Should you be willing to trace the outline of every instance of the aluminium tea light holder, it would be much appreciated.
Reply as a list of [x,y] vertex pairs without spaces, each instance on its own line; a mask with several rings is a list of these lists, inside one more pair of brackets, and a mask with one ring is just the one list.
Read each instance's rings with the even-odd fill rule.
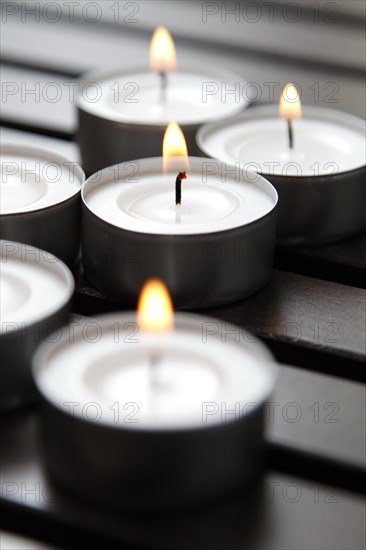
[[239,164],[256,171],[272,182],[279,195],[277,230],[279,244],[290,245],[315,245],[338,241],[362,230],[366,225],[366,199],[365,122],[359,117],[333,109],[304,105],[302,120],[294,120],[292,125],[293,149],[288,148],[286,121],[279,118],[276,105],[254,107],[237,117],[204,126],[197,133],[197,143],[202,153],[208,156],[233,165]]
[[[77,134],[83,166],[88,176],[101,169],[121,162],[140,158],[160,156],[161,152],[161,145],[166,126],[171,120],[175,120],[181,127],[185,135],[189,151],[193,156],[198,153],[195,137],[198,129],[202,124],[241,112],[250,104],[242,92],[239,103],[233,95],[228,94],[226,100],[222,102],[221,90],[224,85],[230,90],[238,86],[243,90],[246,83],[241,76],[221,69],[194,66],[167,74],[166,103],[161,104],[159,75],[142,68],[135,68],[128,71],[119,69],[90,73],[80,84],[80,92],[77,102],[79,124]],[[96,101],[88,100],[86,90],[92,86],[97,86],[98,93]],[[216,91],[205,98],[202,87],[208,82]],[[130,98],[131,90],[135,96]]]
[[34,390],[32,385],[30,372],[32,357],[39,343],[68,321],[74,285],[73,276],[65,264],[48,252],[24,244],[1,240],[0,245],[0,263],[1,315],[0,338],[0,410],[10,409],[31,402],[34,398]]
[[84,172],[78,164],[47,150],[20,145],[1,144],[1,173],[0,238],[23,243],[48,251],[58,257],[70,267],[74,266],[79,259],[80,253],[80,189],[85,179]]

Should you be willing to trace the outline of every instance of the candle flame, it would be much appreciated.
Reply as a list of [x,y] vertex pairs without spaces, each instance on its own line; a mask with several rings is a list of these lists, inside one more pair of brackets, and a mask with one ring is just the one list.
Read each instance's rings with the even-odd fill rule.
[[188,151],[184,135],[181,129],[175,122],[170,122],[165,132],[163,142],[163,163],[164,173],[171,171],[188,171],[189,169]]
[[298,91],[296,87],[293,83],[287,83],[283,89],[280,97],[279,110],[280,114],[283,118],[287,120],[291,120],[301,118],[301,104],[300,97]]
[[138,322],[140,329],[148,331],[167,331],[172,329],[174,324],[173,307],[171,298],[167,288],[163,282],[157,279],[150,279],[144,285],[139,297],[137,314],[138,312]]
[[154,32],[151,40],[150,51],[150,69],[158,73],[166,73],[176,69],[176,55],[174,42],[170,34],[166,28],[162,27],[158,27]]

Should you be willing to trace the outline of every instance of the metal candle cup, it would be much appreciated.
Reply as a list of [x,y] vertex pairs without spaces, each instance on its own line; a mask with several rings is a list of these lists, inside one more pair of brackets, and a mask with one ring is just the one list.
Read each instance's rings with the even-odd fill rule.
[[272,182],[279,195],[277,232],[279,244],[321,244],[342,239],[364,228],[366,224],[365,146],[364,121],[350,114],[331,109],[303,105],[303,119],[293,121],[294,148],[289,150],[287,140],[287,122],[278,117],[278,109],[272,105],[253,108],[236,118],[202,127],[197,134],[197,143],[203,154],[230,164],[240,164],[258,172]]
[[24,243],[50,252],[65,262],[68,266],[73,267],[79,258],[80,250],[80,190],[85,178],[84,174],[80,166],[64,158],[46,150],[21,146],[4,144],[2,148],[1,175],[1,220],[0,238]]
[[175,183],[177,172],[163,173],[162,157],[121,164],[107,168],[88,179],[82,189],[83,213],[82,252],[85,275],[96,288],[124,304],[134,306],[141,288],[147,279],[154,277],[163,280],[167,285],[177,309],[210,307],[239,300],[255,292],[267,283],[272,271],[275,240],[275,210],[277,195],[271,184],[257,174],[226,171],[222,163],[201,158],[189,158],[190,167],[182,184],[182,205],[175,205]]
[[1,360],[0,409],[11,408],[30,401],[34,398],[30,372],[32,357],[36,348],[43,339],[67,322],[74,285],[72,274],[62,262],[49,253],[27,245],[8,241],[0,241],[1,283],[1,330],[0,334]]
[[[206,67],[183,69],[167,74],[166,102],[162,104],[159,75],[145,69],[138,69],[128,72],[119,70],[91,73],[81,83],[81,91],[77,102],[79,121],[77,140],[79,144],[84,168],[88,175],[108,166],[133,159],[160,156],[163,137],[167,124],[173,119],[181,126],[191,155],[198,153],[195,137],[197,130],[202,124],[238,113],[247,107],[248,102],[243,91],[245,83],[239,75],[215,68],[211,69]],[[95,95],[88,99],[89,87]],[[223,102],[222,96],[227,88],[228,92]],[[228,91],[237,90],[236,94]]]
[[160,341],[160,364],[155,365],[157,382],[151,383],[150,357],[154,341],[139,330],[134,312],[93,318],[93,328],[77,327],[71,340],[66,326],[61,339],[54,343],[46,342],[38,350],[33,363],[33,375],[40,397],[42,412],[41,417],[44,457],[50,476],[61,488],[100,507],[157,513],[188,508],[229,496],[254,483],[260,474],[263,451],[263,415],[265,403],[273,390],[275,374],[271,356],[260,342],[248,342],[244,337],[236,338],[238,327],[225,326],[225,335],[221,333],[215,320],[194,315],[176,314],[173,331]]

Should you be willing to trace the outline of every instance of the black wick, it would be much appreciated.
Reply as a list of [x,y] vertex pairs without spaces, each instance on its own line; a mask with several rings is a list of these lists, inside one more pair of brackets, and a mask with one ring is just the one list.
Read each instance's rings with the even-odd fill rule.
[[183,172],[179,172],[179,174],[177,176],[175,184],[176,198],[175,203],[176,201],[176,205],[181,204],[181,183],[183,179],[187,179],[187,176],[185,171]]

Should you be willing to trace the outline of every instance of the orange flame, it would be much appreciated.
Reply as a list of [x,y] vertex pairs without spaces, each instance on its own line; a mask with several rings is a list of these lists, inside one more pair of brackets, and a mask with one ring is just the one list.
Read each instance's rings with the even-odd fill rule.
[[182,171],[189,170],[188,152],[186,142],[182,130],[175,122],[170,122],[165,132],[163,142],[163,163],[164,173],[171,171]]
[[176,69],[176,54],[173,40],[167,29],[163,27],[158,27],[154,32],[151,40],[150,49],[150,69],[158,73],[165,73]]
[[299,94],[297,89],[293,83],[288,83],[283,89],[280,99],[279,108],[280,115],[287,120],[291,120],[301,118],[301,103]]
[[167,331],[173,329],[174,320],[172,300],[165,284],[161,281],[157,279],[150,279],[145,284],[140,294],[137,311],[138,315],[138,322],[140,329],[148,331]]

